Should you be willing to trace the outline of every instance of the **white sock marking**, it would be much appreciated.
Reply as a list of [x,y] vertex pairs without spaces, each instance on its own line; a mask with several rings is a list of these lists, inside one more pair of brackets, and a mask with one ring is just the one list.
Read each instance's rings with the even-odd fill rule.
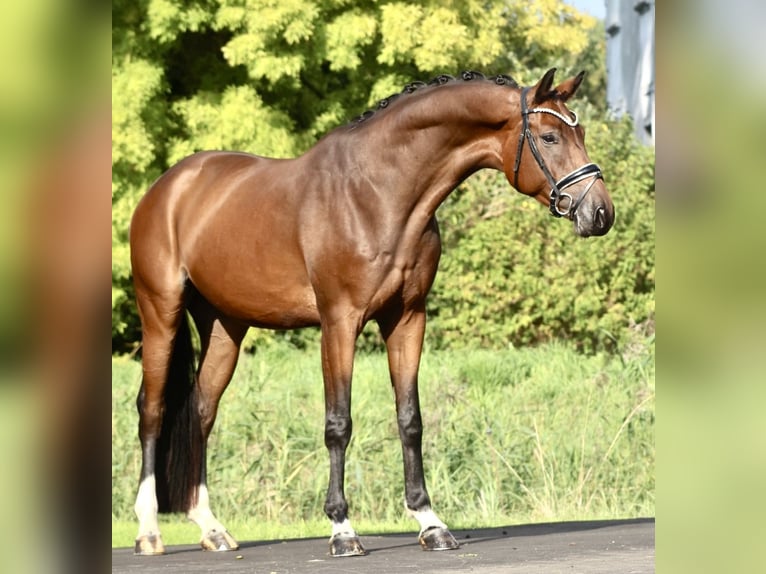
[[134,510],[139,520],[139,525],[137,538],[147,535],[155,535],[159,534],[158,518],[158,505],[156,495],[156,483],[154,475],[150,475],[142,481],[139,487]]
[[332,522],[332,533],[331,538],[337,535],[344,537],[355,537],[357,536],[348,519],[346,519],[340,523]]
[[410,514],[417,520],[420,526],[420,531],[421,533],[430,528],[437,527],[447,529],[447,527],[429,507],[427,509],[419,511],[413,511],[408,509]]
[[216,519],[211,510],[209,504],[209,494],[205,484],[199,486],[197,504],[188,511],[187,516],[190,520],[194,522],[200,527],[202,537],[206,536],[210,531],[226,532],[226,528]]

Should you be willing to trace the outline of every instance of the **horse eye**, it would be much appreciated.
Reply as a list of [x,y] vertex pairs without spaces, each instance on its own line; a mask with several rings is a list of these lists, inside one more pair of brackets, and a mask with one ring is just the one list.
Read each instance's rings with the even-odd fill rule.
[[541,138],[545,144],[553,144],[558,142],[557,138],[554,134],[550,133],[546,133],[548,134],[543,134],[542,133]]

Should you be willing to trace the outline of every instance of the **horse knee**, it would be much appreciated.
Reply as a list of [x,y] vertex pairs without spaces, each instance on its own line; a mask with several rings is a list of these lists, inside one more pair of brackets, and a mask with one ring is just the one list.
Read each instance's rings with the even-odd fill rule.
[[403,444],[407,446],[415,446],[421,443],[422,439],[423,427],[422,420],[419,412],[411,409],[402,409],[399,413],[397,418],[400,437]]
[[338,447],[345,449],[350,441],[352,430],[352,421],[349,415],[327,415],[325,423],[325,443],[328,448]]

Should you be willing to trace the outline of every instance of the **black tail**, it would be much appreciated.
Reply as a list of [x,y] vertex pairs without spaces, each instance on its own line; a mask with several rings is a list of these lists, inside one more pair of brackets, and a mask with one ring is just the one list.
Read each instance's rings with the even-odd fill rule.
[[156,484],[159,512],[185,512],[196,503],[197,489],[200,482],[205,450],[198,407],[198,394],[195,370],[195,359],[188,316],[184,313],[175,340],[165,391],[165,407],[162,424],[161,433],[156,445]]

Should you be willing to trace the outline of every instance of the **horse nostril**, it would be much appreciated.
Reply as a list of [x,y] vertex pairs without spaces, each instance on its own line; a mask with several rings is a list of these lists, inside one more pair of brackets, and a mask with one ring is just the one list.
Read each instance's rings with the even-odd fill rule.
[[598,228],[602,228],[603,229],[606,225],[606,220],[605,211],[604,207],[598,207],[596,211],[595,218],[595,222]]

